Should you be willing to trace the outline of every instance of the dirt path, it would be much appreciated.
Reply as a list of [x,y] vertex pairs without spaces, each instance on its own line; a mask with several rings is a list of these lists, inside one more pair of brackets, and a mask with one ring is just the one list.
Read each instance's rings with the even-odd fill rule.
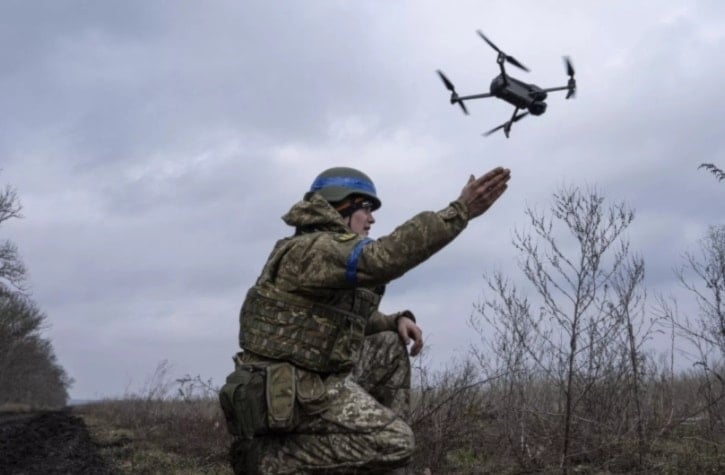
[[113,473],[98,453],[97,447],[93,444],[83,420],[68,410],[59,411],[36,413],[0,413],[0,474],[100,474],[109,474]]

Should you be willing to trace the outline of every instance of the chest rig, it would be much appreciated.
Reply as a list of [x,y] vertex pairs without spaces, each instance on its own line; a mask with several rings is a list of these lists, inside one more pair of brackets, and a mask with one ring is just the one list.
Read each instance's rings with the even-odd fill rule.
[[240,313],[240,347],[266,357],[289,362],[306,369],[323,373],[333,373],[350,370],[359,359],[363,343],[365,326],[370,315],[378,306],[382,294],[365,288],[342,289],[328,292],[318,298],[308,298],[280,290],[274,284],[281,258],[297,239],[312,239],[311,234],[284,239],[278,243],[255,286],[249,290]]

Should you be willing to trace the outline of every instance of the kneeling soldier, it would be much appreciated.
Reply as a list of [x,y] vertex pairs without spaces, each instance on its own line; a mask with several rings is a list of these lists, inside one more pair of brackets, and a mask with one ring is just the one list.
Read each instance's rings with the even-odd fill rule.
[[296,230],[294,234],[277,242],[255,285],[249,290],[240,312],[240,351],[235,358],[236,367],[219,394],[230,432],[236,437],[230,454],[235,474],[378,473],[406,466],[414,449],[414,437],[408,422],[410,372],[407,345],[413,342],[409,352],[413,357],[422,349],[422,333],[410,310],[386,316],[377,310],[385,285],[430,257],[455,238],[472,219],[484,213],[505,191],[511,172],[499,167],[476,179],[472,175],[458,198],[441,211],[420,213],[377,241],[367,237],[374,220],[373,214],[381,205],[373,183],[366,174],[351,168],[338,167],[324,171],[314,181],[309,191],[282,219]]

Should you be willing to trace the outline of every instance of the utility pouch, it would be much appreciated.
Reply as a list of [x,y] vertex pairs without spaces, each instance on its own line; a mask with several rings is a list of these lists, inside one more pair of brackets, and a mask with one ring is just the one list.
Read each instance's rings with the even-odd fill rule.
[[267,366],[266,373],[266,389],[267,419],[270,430],[283,431],[292,429],[295,424],[295,410],[296,384],[295,369],[290,363],[277,363]]
[[227,428],[232,435],[248,439],[271,432],[286,432],[292,430],[297,422],[297,416],[295,404],[296,396],[296,378],[294,366],[288,363],[275,363],[273,364],[238,364],[234,372],[228,375],[226,383],[220,390],[219,399],[227,424]]
[[297,399],[304,413],[310,415],[317,414],[325,410],[329,407],[325,384],[318,373],[297,369]]
[[231,434],[248,439],[268,432],[265,376],[266,370],[263,366],[249,365],[239,365],[236,370],[227,376],[226,383],[221,389],[219,395],[220,403],[226,419],[228,429]]

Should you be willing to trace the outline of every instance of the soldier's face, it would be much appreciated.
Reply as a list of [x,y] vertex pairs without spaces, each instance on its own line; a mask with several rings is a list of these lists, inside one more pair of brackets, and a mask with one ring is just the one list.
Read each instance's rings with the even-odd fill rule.
[[353,233],[367,237],[371,227],[375,221],[371,207],[362,207],[354,212],[349,218],[349,222],[348,224]]

